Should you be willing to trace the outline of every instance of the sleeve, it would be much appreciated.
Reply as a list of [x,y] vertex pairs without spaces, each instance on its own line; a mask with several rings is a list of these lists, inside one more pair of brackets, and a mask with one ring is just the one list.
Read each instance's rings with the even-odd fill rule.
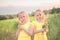
[[18,25],[18,29],[20,29],[20,25]]
[[15,22],[18,22],[18,18],[14,19],[17,21]]

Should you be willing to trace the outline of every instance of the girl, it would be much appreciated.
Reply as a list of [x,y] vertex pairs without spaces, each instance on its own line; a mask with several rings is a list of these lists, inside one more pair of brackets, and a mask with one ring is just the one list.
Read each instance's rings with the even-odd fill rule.
[[34,25],[34,30],[33,28],[34,31],[35,36],[34,34],[34,40],[47,40],[47,38],[46,34],[48,31],[47,26],[46,28],[45,23],[46,19],[44,13],[40,10],[38,10],[36,11],[34,17],[35,15],[35,21],[31,24]]
[[17,37],[18,35],[18,40],[31,40],[32,31],[32,27],[30,25],[29,17],[27,13],[28,12],[23,11],[19,13],[18,16],[18,22],[19,26],[18,24],[18,29],[16,33]]

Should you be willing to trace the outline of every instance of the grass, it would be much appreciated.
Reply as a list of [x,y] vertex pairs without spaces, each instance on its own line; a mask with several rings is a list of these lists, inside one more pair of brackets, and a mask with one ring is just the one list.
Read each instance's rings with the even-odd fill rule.
[[4,20],[0,21],[0,29],[5,30],[7,32],[15,31],[13,30],[17,27],[14,26],[16,26],[15,23],[16,23],[15,19],[10,19],[8,20]]
[[17,28],[17,21],[16,23],[15,19],[11,19],[7,20],[4,20],[0,21],[0,40],[15,40],[16,39],[15,34],[15,32]]
[[59,36],[60,38],[60,33],[59,35],[60,31],[59,32],[60,28],[60,14],[52,14],[54,15],[50,15],[50,17],[48,19],[48,23],[49,33],[47,34],[48,38],[48,40],[60,40]]
[[[15,32],[17,28],[17,24],[16,19],[10,19],[6,20],[0,20],[0,40],[16,40],[17,39],[15,35]],[[48,24],[49,32],[47,33],[48,39],[49,40],[60,40],[60,14],[52,14],[54,15],[49,14],[47,15],[48,17]],[[34,17],[30,17],[31,21],[31,23],[34,19]]]

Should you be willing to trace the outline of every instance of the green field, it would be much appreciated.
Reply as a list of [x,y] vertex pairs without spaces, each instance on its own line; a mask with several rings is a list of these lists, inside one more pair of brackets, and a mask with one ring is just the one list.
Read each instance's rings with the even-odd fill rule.
[[[15,33],[17,29],[17,24],[16,19],[10,19],[6,20],[0,20],[0,40],[16,40],[17,39],[15,35]],[[47,23],[49,30],[48,34],[47,32],[48,40],[60,40],[60,14],[49,14],[47,15],[48,19],[48,25]],[[31,21],[33,21],[35,19],[32,17],[30,17]]]

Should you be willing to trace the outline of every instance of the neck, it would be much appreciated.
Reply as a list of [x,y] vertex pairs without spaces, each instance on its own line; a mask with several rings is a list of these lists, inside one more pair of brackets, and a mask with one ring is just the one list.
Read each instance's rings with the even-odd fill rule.
[[27,23],[29,21],[23,21],[21,25],[23,25]]

